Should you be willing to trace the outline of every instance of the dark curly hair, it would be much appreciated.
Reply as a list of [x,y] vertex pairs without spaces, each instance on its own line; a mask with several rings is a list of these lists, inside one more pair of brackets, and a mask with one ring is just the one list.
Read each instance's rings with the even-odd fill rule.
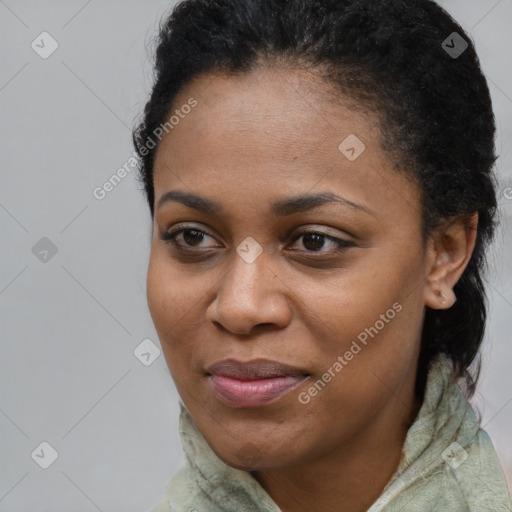
[[[484,335],[487,299],[481,275],[484,270],[486,247],[493,237],[496,224],[497,203],[493,170],[495,161],[495,122],[489,90],[471,39],[451,16],[432,0],[183,0],[162,20],[157,40],[154,84],[141,121],[133,132],[133,142],[139,157],[138,178],[144,189],[153,219],[154,203],[153,166],[157,145],[147,143],[165,121],[181,88],[194,77],[207,72],[228,74],[245,73],[262,66],[296,67],[316,75],[365,110],[375,112],[380,120],[382,147],[390,156],[395,168],[418,185],[421,195],[423,244],[445,220],[478,212],[477,240],[470,261],[454,289],[458,301],[448,310],[436,310],[426,307],[416,385],[416,395],[422,396],[430,361],[439,353],[446,353],[454,363],[456,377],[463,379],[468,397],[474,393],[480,369],[479,349]],[[468,48],[459,56],[450,55],[442,42],[454,47],[453,32],[464,39]]]

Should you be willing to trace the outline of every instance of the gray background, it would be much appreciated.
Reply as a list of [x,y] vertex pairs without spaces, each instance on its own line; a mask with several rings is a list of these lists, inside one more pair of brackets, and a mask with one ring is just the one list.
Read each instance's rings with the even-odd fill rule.
[[[151,83],[152,38],[161,15],[175,3],[167,1],[0,1],[1,62],[0,71],[0,134],[1,160],[0,213],[1,245],[0,286],[1,340],[0,375],[0,512],[35,511],[149,511],[158,501],[169,478],[184,462],[177,433],[178,399],[162,354],[145,367],[133,351],[145,338],[160,346],[148,311],[145,294],[145,276],[149,252],[150,216],[133,171],[101,201],[92,195],[132,154],[130,131],[147,98]],[[448,0],[439,2],[471,33],[490,85],[498,126],[501,227],[489,258],[491,272],[487,278],[491,305],[481,382],[474,402],[482,412],[484,428],[490,433],[512,487],[512,402],[511,355],[512,278],[510,272],[512,188],[512,76],[509,50],[512,46],[512,0]],[[58,42],[58,48],[47,60],[40,57],[30,45],[45,30]],[[37,464],[50,454],[39,447],[46,440],[59,454],[48,470]],[[38,252],[46,247],[44,236],[57,248],[56,254]]]

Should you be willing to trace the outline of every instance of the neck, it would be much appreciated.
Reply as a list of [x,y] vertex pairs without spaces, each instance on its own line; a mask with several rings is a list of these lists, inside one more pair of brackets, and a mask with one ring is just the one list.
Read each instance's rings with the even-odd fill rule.
[[364,512],[374,503],[397,469],[402,453],[402,448],[408,429],[416,417],[422,402],[415,397],[411,386],[408,392],[409,397],[397,396],[392,398],[370,425],[345,442],[335,450],[322,454],[293,467],[256,471],[252,473],[283,512],[301,512],[305,510],[342,510],[346,512]]

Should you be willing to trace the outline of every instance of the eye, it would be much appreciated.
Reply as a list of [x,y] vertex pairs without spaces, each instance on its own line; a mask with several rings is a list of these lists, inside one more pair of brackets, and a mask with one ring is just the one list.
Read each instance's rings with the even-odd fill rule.
[[[356,247],[353,242],[341,239],[328,234],[316,231],[305,231],[295,236],[294,243],[303,238],[302,244],[305,249],[298,249],[303,252],[326,254],[339,252],[350,247]],[[205,245],[203,242],[209,239],[215,240],[215,238],[204,231],[190,227],[179,227],[172,231],[160,233],[159,238],[165,242],[170,244],[179,250],[185,251],[194,252],[194,248],[212,248],[219,247],[219,245]],[[327,246],[328,250],[321,250]]]
[[213,241],[215,239],[205,232],[194,228],[190,228],[182,227],[169,232],[164,232],[159,235],[159,238],[165,242],[170,244],[178,248],[183,248],[184,249],[197,247],[201,248],[214,247],[216,246],[209,246],[201,245],[203,241],[210,237]]
[[[305,248],[306,252],[319,252],[321,253],[338,252],[350,247],[355,247],[355,243],[320,232],[314,231],[308,231],[300,234],[295,238],[295,242],[303,238],[302,244]],[[322,251],[320,250],[326,246],[326,242],[331,245],[332,250]]]

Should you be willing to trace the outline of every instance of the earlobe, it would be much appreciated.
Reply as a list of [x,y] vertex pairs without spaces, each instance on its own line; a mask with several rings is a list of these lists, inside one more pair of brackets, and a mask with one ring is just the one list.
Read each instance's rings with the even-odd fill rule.
[[438,291],[438,300],[441,305],[440,309],[449,309],[456,302],[457,298],[453,289],[447,286],[446,287]]
[[447,309],[451,308],[457,299],[454,291],[452,287],[445,283],[444,284],[439,281],[427,283],[425,293],[425,305],[433,309]]
[[430,263],[426,279],[424,304],[433,309],[451,309],[457,298],[453,289],[463,273],[471,257],[475,244],[478,219],[478,213],[476,212],[469,217],[462,217],[450,223],[437,234],[431,241],[430,251],[431,255],[430,261],[434,260],[434,264]]
[[433,309],[447,309],[449,302],[450,290],[453,295],[452,299],[453,301],[454,294],[446,281],[447,267],[450,258],[448,257],[446,253],[439,253],[439,249],[434,252],[435,262],[426,279],[425,290],[425,295],[424,299],[425,305]]

